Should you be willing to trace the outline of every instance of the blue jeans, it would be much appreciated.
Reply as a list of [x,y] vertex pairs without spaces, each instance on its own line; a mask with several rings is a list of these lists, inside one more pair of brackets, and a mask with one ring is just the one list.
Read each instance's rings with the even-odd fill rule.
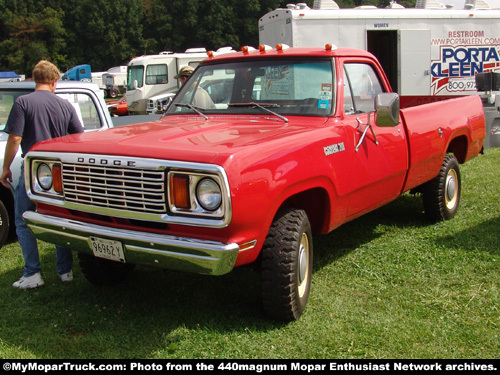
[[[28,277],[41,271],[37,241],[34,236],[28,228],[22,216],[25,211],[35,211],[36,206],[28,197],[26,192],[24,178],[24,167],[22,165],[19,183],[15,191],[15,218],[16,232],[18,237],[18,241],[21,247],[25,263],[23,276]],[[71,271],[73,264],[73,254],[70,250],[60,246],[56,246],[56,253],[57,273],[60,275]]]

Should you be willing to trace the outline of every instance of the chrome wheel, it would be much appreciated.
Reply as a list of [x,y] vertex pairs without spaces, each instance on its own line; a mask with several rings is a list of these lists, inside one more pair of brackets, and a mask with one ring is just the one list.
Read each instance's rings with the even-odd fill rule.
[[301,239],[298,255],[298,293],[300,298],[303,297],[309,283],[309,240],[307,234],[303,232]]
[[448,209],[452,209],[456,206],[458,198],[457,172],[453,168],[448,173],[446,180],[445,187],[445,204]]

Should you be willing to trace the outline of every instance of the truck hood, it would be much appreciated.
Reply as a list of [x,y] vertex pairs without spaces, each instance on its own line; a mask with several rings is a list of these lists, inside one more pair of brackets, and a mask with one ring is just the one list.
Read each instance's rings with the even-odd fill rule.
[[259,146],[270,147],[269,142],[281,143],[280,139],[310,130],[312,128],[324,126],[326,118],[319,118],[290,117],[288,123],[276,118],[261,116],[221,116],[207,120],[197,116],[169,116],[157,121],[113,128],[103,131],[75,134],[38,143],[32,150],[43,151],[81,153],[128,156],[200,162],[212,162],[217,155],[231,154],[251,148],[255,151]]

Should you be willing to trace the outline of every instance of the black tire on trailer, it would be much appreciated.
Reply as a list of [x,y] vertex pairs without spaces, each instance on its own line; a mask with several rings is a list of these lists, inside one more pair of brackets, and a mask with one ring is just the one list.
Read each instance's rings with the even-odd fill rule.
[[261,292],[264,310],[270,317],[284,321],[292,321],[297,319],[302,315],[308,300],[311,282],[313,257],[313,248],[311,227],[307,215],[303,210],[290,208],[278,212],[271,226],[261,252]]
[[5,243],[9,235],[10,229],[10,219],[7,208],[6,208],[4,204],[0,199],[0,249]]
[[122,281],[132,272],[135,267],[135,264],[121,263],[105,259],[99,258],[89,254],[79,252],[78,255],[80,267],[83,274],[90,283],[101,286],[117,284]]
[[426,216],[429,220],[435,222],[443,220],[448,220],[454,217],[458,209],[460,200],[461,190],[461,178],[458,161],[453,154],[447,154],[442,164],[439,174],[432,180],[423,185],[422,191],[424,208]]

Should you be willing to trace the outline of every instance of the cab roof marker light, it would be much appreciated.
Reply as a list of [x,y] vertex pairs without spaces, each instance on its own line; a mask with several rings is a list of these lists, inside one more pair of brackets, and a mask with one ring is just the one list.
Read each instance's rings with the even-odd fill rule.
[[336,50],[337,48],[337,46],[335,45],[333,45],[329,43],[325,45],[325,50],[327,51]]
[[276,50],[278,51],[282,51],[286,50],[290,48],[290,46],[286,44],[277,44],[276,46]]
[[263,52],[268,51],[272,49],[272,47],[268,45],[259,45],[258,48],[260,52]]
[[242,48],[241,46],[241,51],[245,54],[249,54],[247,53],[252,52],[256,50],[254,47],[248,46],[243,46]]
[[213,58],[214,54],[213,51],[207,51],[207,55],[209,58]]

